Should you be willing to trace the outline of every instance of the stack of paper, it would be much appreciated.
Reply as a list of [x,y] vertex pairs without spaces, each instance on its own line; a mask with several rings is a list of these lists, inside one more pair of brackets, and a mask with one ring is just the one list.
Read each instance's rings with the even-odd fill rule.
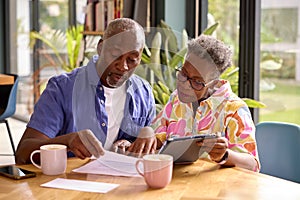
[[134,177],[140,176],[137,171],[135,167],[136,161],[137,163],[138,158],[127,156],[120,154],[108,151],[106,151],[104,155],[97,159],[83,166],[73,170],[73,172],[81,173],[98,174],[117,176],[121,176]]

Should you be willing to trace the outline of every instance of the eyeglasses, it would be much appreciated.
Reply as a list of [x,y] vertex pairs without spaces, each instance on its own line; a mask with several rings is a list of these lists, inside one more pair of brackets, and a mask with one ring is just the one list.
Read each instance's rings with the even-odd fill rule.
[[191,78],[186,75],[181,69],[176,69],[176,75],[178,80],[182,82],[189,81],[190,84],[193,89],[199,91],[201,90],[209,84],[212,83],[210,82],[207,84],[206,84],[203,82],[194,78]]

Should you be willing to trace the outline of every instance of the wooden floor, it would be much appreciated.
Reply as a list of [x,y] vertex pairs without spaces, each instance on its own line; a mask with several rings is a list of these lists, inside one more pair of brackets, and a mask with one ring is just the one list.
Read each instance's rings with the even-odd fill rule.
[[[14,156],[5,156],[1,155],[2,154],[11,154],[13,153],[11,145],[6,127],[7,126],[3,123],[0,123],[0,160],[0,165],[13,164],[15,163]],[[13,118],[9,118],[8,121],[11,132],[13,139],[15,147],[16,148],[22,136],[26,127],[26,123],[15,119]]]

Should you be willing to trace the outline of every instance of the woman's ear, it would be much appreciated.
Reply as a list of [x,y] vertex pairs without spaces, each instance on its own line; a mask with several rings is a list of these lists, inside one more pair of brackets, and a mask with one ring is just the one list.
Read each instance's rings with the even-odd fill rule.
[[100,39],[98,42],[97,47],[97,52],[100,57],[100,55],[102,50],[103,40],[104,39]]

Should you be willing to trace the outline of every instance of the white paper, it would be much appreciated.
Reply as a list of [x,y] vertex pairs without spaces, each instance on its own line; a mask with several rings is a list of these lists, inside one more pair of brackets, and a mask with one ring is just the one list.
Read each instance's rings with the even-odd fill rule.
[[105,151],[105,154],[97,159],[83,166],[73,170],[73,172],[81,173],[98,174],[117,176],[121,176],[134,177],[140,176],[137,171],[135,167],[136,161],[137,163],[138,158],[127,156],[120,154],[108,151]]
[[57,188],[61,189],[74,190],[75,190],[87,192],[106,193],[114,189],[119,186],[119,184],[115,184],[99,182],[87,181],[81,180],[65,179],[61,178],[57,178],[49,182],[45,183],[40,186],[44,187]]

